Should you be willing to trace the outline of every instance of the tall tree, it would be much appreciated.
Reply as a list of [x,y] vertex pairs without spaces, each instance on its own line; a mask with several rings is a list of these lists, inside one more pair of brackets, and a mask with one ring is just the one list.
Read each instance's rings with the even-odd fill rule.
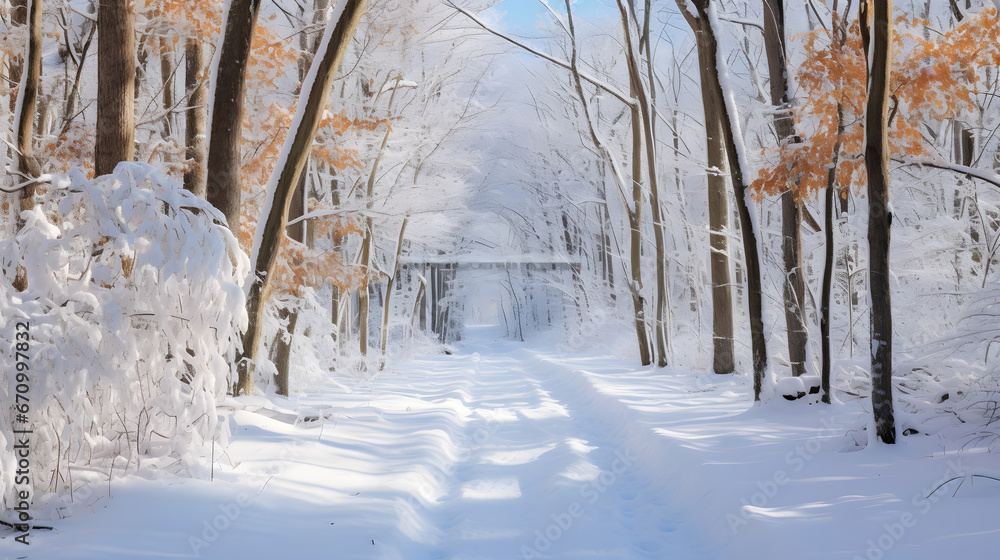
[[729,214],[725,173],[728,163],[723,129],[729,125],[721,119],[725,104],[716,91],[719,87],[715,59],[717,48],[715,36],[704,14],[707,7],[707,0],[695,0],[696,13],[690,13],[685,0],[677,0],[678,6],[695,33],[706,131],[707,168],[717,170],[707,174],[710,247],[710,264],[712,287],[713,325],[713,370],[719,374],[732,373],[735,369],[732,280],[728,252],[728,242],[725,231],[729,226]]
[[242,123],[246,90],[246,80],[252,40],[260,6],[260,0],[232,0],[225,15],[221,44],[217,53],[217,69],[212,81],[214,89],[208,145],[206,199],[223,213],[230,229],[235,235],[239,235],[241,190],[241,151]]
[[312,144],[326,108],[332,82],[356,27],[367,6],[367,0],[346,0],[343,11],[331,18],[317,59],[313,61],[309,76],[303,86],[296,117],[285,143],[284,155],[274,170],[265,205],[266,213],[262,215],[257,228],[251,256],[252,272],[247,300],[248,328],[244,335],[242,355],[238,357],[239,380],[237,389],[240,394],[251,394],[253,390],[253,370],[249,361],[256,360],[259,354],[261,329],[263,322],[265,305],[272,279],[271,273],[277,260],[279,243],[286,230],[289,205],[306,165]]
[[[751,214],[748,186],[745,180],[747,172],[735,108],[727,103],[727,95],[724,90],[722,73],[726,71],[724,58],[720,55],[715,29],[718,19],[714,0],[693,0],[689,3],[682,0],[677,0],[678,6],[697,37],[696,42],[698,52],[709,156],[709,166],[713,167],[713,158],[725,158],[733,188],[740,222],[742,242],[747,274],[747,290],[748,316],[750,322],[755,400],[759,400],[767,364],[767,352],[763,329],[761,276],[757,235]],[[709,172],[709,179],[715,173]],[[695,11],[689,10],[692,5]]]
[[99,5],[98,16],[98,62],[97,135],[95,149],[95,176],[111,173],[119,162],[132,161],[134,154],[134,141],[135,23],[134,0],[102,0]]
[[[20,213],[34,207],[35,184],[34,180],[40,173],[33,151],[34,124],[41,73],[42,30],[42,0],[29,0],[27,11],[28,39],[25,60],[27,68],[22,67],[22,75],[15,108],[15,115],[17,159],[17,178],[14,182],[25,185],[19,190],[15,226],[18,231],[25,225]],[[18,264],[12,286],[19,292],[27,289],[27,274],[24,267]]]
[[872,15],[870,33],[868,92],[866,105],[864,162],[868,178],[868,203],[869,283],[871,307],[871,364],[872,404],[877,437],[886,444],[896,443],[892,390],[892,315],[890,277],[889,272],[891,215],[889,209],[889,136],[888,132],[890,60],[893,30],[892,21],[892,0],[861,0],[861,18],[862,31],[868,24],[868,13]]
[[[801,237],[802,212],[795,189],[790,189],[781,194],[782,214],[782,253],[785,270],[785,280],[783,290],[789,357],[792,374],[797,377],[805,372],[807,336],[804,313],[804,284],[802,272]],[[797,141],[788,88],[785,40],[784,0],[763,0],[764,41],[769,72],[771,103],[775,106],[774,125],[779,145]]]

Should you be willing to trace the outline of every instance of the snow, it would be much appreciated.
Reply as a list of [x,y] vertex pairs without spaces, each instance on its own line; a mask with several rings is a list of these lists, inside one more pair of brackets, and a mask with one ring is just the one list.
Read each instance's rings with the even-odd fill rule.
[[[328,557],[333,546],[338,559],[607,558],[898,558],[985,557],[1000,537],[992,512],[1000,492],[995,459],[976,445],[960,451],[942,434],[908,436],[895,446],[863,446],[868,413],[861,399],[837,406],[778,401],[772,407],[753,407],[748,379],[688,370],[653,370],[596,352],[566,354],[541,343],[530,345],[495,340],[493,327],[468,327],[470,338],[456,355],[422,356],[368,383],[357,382],[348,393],[331,383],[274,404],[260,397],[225,401],[234,433],[229,448],[215,457],[214,480],[129,478],[87,487],[100,500],[72,507],[73,517],[51,522],[55,530],[32,533],[31,558],[129,559],[150,555],[190,558]],[[0,541],[0,551],[19,551],[9,537]]]

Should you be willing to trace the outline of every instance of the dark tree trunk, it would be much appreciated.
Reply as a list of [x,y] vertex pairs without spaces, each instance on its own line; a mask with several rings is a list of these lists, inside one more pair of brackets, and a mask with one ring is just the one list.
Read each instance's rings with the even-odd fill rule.
[[[800,236],[802,219],[800,204],[795,193],[790,190],[782,194],[782,252],[785,270],[785,280],[783,292],[789,355],[792,374],[797,377],[805,373],[806,349],[808,338],[804,313],[804,281],[802,273],[801,240]],[[797,142],[787,85],[787,70],[785,41],[783,0],[763,0],[764,38],[769,70],[771,103],[775,106],[774,122],[779,144]]]
[[205,58],[202,42],[196,39],[188,39],[185,48],[185,87],[188,94],[188,108],[185,113],[186,126],[185,135],[186,156],[191,164],[184,176],[184,187],[200,198],[206,198],[206,151],[207,113],[206,106],[208,101],[205,80]]
[[98,83],[97,106],[97,134],[95,150],[95,176],[111,173],[119,162],[132,161],[134,153],[134,92],[136,63],[134,26],[135,22],[134,5],[130,0],[101,0],[98,14]]
[[248,328],[244,335],[242,355],[238,359],[239,370],[238,393],[251,394],[253,390],[253,371],[248,361],[257,359],[260,346],[260,330],[263,322],[264,306],[271,284],[271,273],[277,258],[277,249],[287,224],[288,209],[295,189],[305,168],[309,153],[329,97],[330,86],[361,16],[367,7],[367,0],[348,0],[338,22],[330,22],[334,27],[330,41],[320,60],[313,63],[317,71],[310,90],[301,92],[300,102],[305,104],[299,126],[290,132],[290,137],[286,142],[288,155],[281,166],[275,169],[277,179],[274,192],[270,194],[271,205],[267,210],[266,221],[258,226],[263,228],[260,245],[255,247],[251,261],[255,271],[248,295],[247,308],[249,317]]
[[214,79],[214,95],[207,160],[206,199],[223,213],[233,234],[238,235],[240,223],[241,179],[241,147],[243,110],[246,87],[246,79],[252,39],[260,6],[260,0],[232,0],[226,19],[217,73]]
[[892,0],[875,1],[869,8],[873,14],[871,31],[872,39],[865,128],[866,144],[864,157],[868,180],[869,221],[868,226],[870,292],[871,308],[871,362],[872,404],[877,436],[883,442],[889,444],[895,443],[895,429],[892,390],[892,317],[889,261],[890,253],[889,173],[888,168],[889,153],[887,128],[890,66],[889,54],[892,41]]
[[[838,130],[831,160],[832,165],[828,173],[828,179],[825,196],[824,220],[825,238],[825,253],[820,315],[821,345],[821,382],[822,402],[830,404],[832,356],[830,340],[830,306],[832,294],[835,259],[834,213],[837,206],[838,191],[836,183],[836,175],[844,129],[842,103],[838,103],[837,110],[837,116]],[[848,294],[848,306],[853,305]],[[835,23],[834,29],[838,28]]]

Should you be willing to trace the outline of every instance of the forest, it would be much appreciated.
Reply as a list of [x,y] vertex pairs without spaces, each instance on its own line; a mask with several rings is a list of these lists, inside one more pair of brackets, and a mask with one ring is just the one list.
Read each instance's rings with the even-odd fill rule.
[[1000,542],[993,516],[1000,493],[1000,288],[1000,104],[1000,0],[0,0],[0,343],[0,552],[11,558],[518,558],[930,558],[987,556]]

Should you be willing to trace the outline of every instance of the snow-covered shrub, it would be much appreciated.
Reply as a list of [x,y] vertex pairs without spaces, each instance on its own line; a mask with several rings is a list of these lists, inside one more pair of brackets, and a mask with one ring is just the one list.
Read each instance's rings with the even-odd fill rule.
[[[14,239],[3,240],[0,253],[8,280],[0,283],[0,316],[3,320],[0,373],[9,406],[0,408],[4,507],[11,508],[14,430],[24,427],[16,422],[14,345],[16,321],[29,323],[31,465],[35,516],[58,516],[67,496],[96,474],[103,478],[135,472],[154,477],[158,469],[193,476],[206,475],[213,443],[229,433],[220,427],[215,403],[226,394],[231,368],[246,321],[243,285],[250,264],[214,207],[193,196],[174,181],[146,164],[120,164],[113,174],[89,182],[79,171],[56,177],[39,195],[36,210],[24,213],[26,225]],[[28,291],[18,294],[9,287],[17,262],[23,263],[28,277]]]

